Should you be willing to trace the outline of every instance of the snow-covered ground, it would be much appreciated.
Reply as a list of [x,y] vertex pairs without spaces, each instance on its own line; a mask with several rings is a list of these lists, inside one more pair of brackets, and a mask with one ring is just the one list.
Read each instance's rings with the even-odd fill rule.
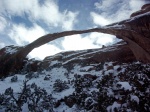
[[[22,92],[24,85],[23,81],[28,80],[27,85],[31,85],[34,83],[39,87],[46,90],[47,94],[51,94],[54,99],[55,103],[53,109],[54,112],[83,112],[88,111],[90,112],[103,110],[110,112],[115,112],[116,110],[120,111],[126,109],[127,112],[138,111],[142,111],[136,109],[141,109],[149,110],[150,108],[149,102],[145,102],[145,106],[142,108],[134,107],[140,105],[143,100],[142,97],[149,98],[150,94],[149,76],[150,70],[150,66],[138,62],[130,64],[128,63],[120,64],[116,62],[106,62],[102,64],[93,64],[83,65],[75,64],[72,69],[69,70],[62,65],[58,67],[54,67],[50,69],[44,69],[38,72],[24,73],[17,74],[8,77],[0,81],[0,95],[1,93],[0,100],[1,105],[0,108],[0,112],[3,112],[6,107],[2,100],[2,95],[5,95],[5,98],[9,96],[6,91],[6,89],[11,87],[13,90],[13,94],[16,100],[18,96],[17,94]],[[21,106],[22,112],[27,112],[29,111],[27,102]],[[60,62],[55,60],[48,66],[51,67]],[[69,98],[74,98],[70,100],[72,101],[68,101]],[[48,110],[44,109],[45,112],[49,112]],[[17,77],[15,81],[15,79],[16,75]],[[145,99],[144,101],[148,100]]]

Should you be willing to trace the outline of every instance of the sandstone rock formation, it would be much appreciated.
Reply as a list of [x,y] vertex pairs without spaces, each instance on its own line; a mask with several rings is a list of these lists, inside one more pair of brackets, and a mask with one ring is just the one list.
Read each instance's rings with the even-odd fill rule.
[[138,15],[143,14],[150,11],[150,4],[146,4],[144,5],[140,8],[142,9],[136,12],[132,13],[130,17],[133,17]]
[[[4,48],[0,50],[0,77],[5,76],[11,73],[12,72],[17,72],[22,69],[25,63],[26,57],[33,49],[49,42],[58,38],[75,34],[79,34],[93,32],[97,32],[115,35],[118,38],[120,38],[124,40],[128,44],[123,45],[120,50],[120,52],[118,49],[110,52],[106,52],[105,54],[101,55],[100,61],[105,61],[107,57],[107,59],[115,61],[126,60],[133,60],[135,55],[136,60],[143,61],[141,62],[149,63],[150,61],[150,12],[150,4],[146,5],[144,5],[140,11],[132,14],[130,19],[115,23],[102,27],[85,30],[77,31],[76,30],[50,34],[43,36],[31,43],[23,47],[15,47],[9,46],[8,48],[16,52],[8,52],[7,48]],[[98,55],[96,54],[95,58],[97,58]]]
[[74,51],[59,53],[54,56],[47,57],[40,63],[40,67],[45,68],[49,68],[49,64],[51,64],[51,62],[56,60],[61,62],[61,66],[66,66],[70,67],[76,64],[81,63],[91,64],[98,63],[103,63],[109,61],[114,61],[122,63],[125,62],[129,62],[136,61],[136,59],[126,43],[122,41],[114,45],[106,47],[107,48],[93,49],[77,51]]

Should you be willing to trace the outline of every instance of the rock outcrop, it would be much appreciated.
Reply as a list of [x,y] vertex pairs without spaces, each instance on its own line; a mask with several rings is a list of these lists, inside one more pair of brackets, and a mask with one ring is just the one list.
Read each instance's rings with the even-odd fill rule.
[[[104,48],[94,49],[83,50],[75,51],[71,51],[59,53],[53,56],[46,57],[43,61],[32,60],[28,60],[25,58],[21,61],[17,63],[15,62],[17,61],[12,59],[15,57],[11,54],[18,52],[18,50],[23,49],[19,47],[9,46],[0,50],[2,55],[1,54],[1,59],[6,60],[0,65],[1,67],[1,72],[0,77],[6,76],[10,74],[11,75],[13,75],[14,72],[19,72],[19,70],[22,70],[28,72],[35,72],[39,70],[46,69],[48,68],[49,70],[49,65],[51,65],[53,67],[63,66],[69,69],[71,69],[74,65],[79,63],[88,64],[103,63],[109,61],[114,61],[118,63],[129,62],[136,61],[136,59],[134,55],[128,46],[126,42],[122,41],[111,46],[108,46]],[[57,63],[57,66],[55,63],[53,66],[53,62],[54,62],[59,60],[60,64]],[[10,61],[7,61],[6,58],[9,60]],[[8,62],[9,62],[9,65],[7,65]],[[14,52],[12,51],[13,49],[14,51]],[[10,73],[13,72],[12,74]],[[15,48],[16,50],[14,50]],[[93,69],[95,69],[94,67]],[[4,75],[5,74],[7,75]]]
[[136,12],[132,13],[130,17],[134,17],[139,15],[142,14],[143,14],[150,11],[150,4],[146,4],[144,5],[140,8],[142,9]]
[[[76,64],[81,63],[87,64],[102,63],[109,61],[115,61],[119,63],[136,61],[136,59],[126,43],[122,41],[114,45],[106,47],[106,48],[95,49],[83,50],[78,51],[74,51],[59,53],[53,56],[47,57],[39,64],[42,70],[44,67],[44,69],[49,68],[49,65],[52,65],[53,62],[58,61],[60,62],[60,67],[61,66],[72,67]],[[55,66],[59,66],[59,65],[57,65]]]
[[[113,49],[109,50],[105,53],[101,52],[100,55],[96,51],[94,54],[92,60],[97,60],[95,61],[102,62],[107,60],[118,61],[128,61],[135,60],[135,59],[143,62],[148,63],[150,62],[150,15],[150,4],[146,4],[148,5],[144,5],[140,11],[132,14],[130,19],[108,25],[103,27],[90,29],[86,30],[76,31],[76,30],[50,34],[43,36],[31,43],[23,47],[14,47],[10,46],[2,49],[0,51],[0,77],[5,76],[11,73],[12,72],[17,72],[22,69],[26,62],[26,57],[33,49],[38,47],[49,42],[61,37],[76,34],[88,33],[93,32],[97,32],[115,35],[118,38],[120,38],[124,40],[127,44],[117,47],[117,45],[115,50]],[[104,49],[108,49],[111,47],[106,47],[108,48],[102,48]],[[8,49],[11,49],[10,52],[8,52]],[[89,58],[88,58],[86,59],[91,59]]]

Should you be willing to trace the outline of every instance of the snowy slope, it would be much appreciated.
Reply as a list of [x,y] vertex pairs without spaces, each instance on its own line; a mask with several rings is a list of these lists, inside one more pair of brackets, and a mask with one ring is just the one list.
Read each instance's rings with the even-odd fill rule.
[[[130,51],[125,47],[126,43],[122,42],[112,46],[108,46],[107,48],[76,51],[65,52],[59,53],[53,56],[46,57],[43,61],[39,61],[34,59],[28,60],[22,70],[17,73],[18,74],[11,73],[8,77],[0,79],[0,112],[65,112],[122,112],[120,111],[129,112],[150,112],[150,101],[149,103],[150,95],[150,65],[139,62],[132,62],[130,60],[134,61],[133,55],[129,53]],[[116,56],[122,60],[123,56],[126,58],[124,62],[118,61],[109,61],[106,56],[110,56],[116,60]],[[12,53],[17,51],[8,47],[5,52]],[[122,52],[123,47],[127,52],[126,53]],[[128,59],[130,62],[124,63]]]
[[[126,63],[120,64],[116,62],[105,62],[105,63],[82,65],[78,64],[74,65],[73,69],[68,71],[65,67],[61,66],[52,68],[48,70],[48,69],[37,72],[25,73],[16,74],[13,76],[8,77],[0,81],[0,94],[1,92],[0,101],[1,105],[0,108],[0,112],[2,112],[6,109],[12,108],[11,106],[7,107],[9,103],[10,106],[13,99],[11,95],[10,96],[9,102],[6,107],[4,102],[1,98],[5,96],[5,98],[9,96],[5,90],[10,87],[13,89],[13,94],[15,98],[19,97],[18,93],[21,93],[23,86],[23,81],[28,80],[27,85],[34,85],[33,83],[39,87],[45,89],[48,94],[51,94],[54,99],[53,102],[54,102],[52,110],[55,112],[81,112],[87,111],[91,112],[96,111],[102,111],[115,112],[116,110],[120,111],[125,110],[129,112],[135,111],[141,111],[145,109],[144,111],[150,111],[149,105],[150,89],[149,81],[150,69],[150,65],[146,65],[139,62],[131,63],[132,64]],[[29,112],[27,101],[22,106],[20,111],[25,112]],[[55,60],[55,62],[51,62],[50,67],[60,62]],[[141,103],[145,103],[141,108],[137,106],[142,104]],[[48,112],[44,106],[42,111]],[[37,106],[37,111],[41,111],[40,110]],[[41,106],[39,101],[37,105]],[[16,81],[14,77],[18,77]],[[33,88],[29,88],[34,92]],[[14,110],[9,110],[11,112]]]

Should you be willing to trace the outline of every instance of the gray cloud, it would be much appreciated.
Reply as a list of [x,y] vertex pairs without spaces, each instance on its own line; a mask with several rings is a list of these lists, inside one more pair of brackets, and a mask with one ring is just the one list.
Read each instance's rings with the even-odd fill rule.
[[91,12],[96,14],[94,15],[91,14],[92,18],[93,18],[93,22],[98,25],[100,24],[100,22],[104,23],[102,22],[104,21],[99,21],[99,22],[98,24],[95,20],[95,17],[96,19],[99,15],[99,18],[102,18],[108,21],[110,22],[108,23],[111,23],[123,20],[129,18],[131,13],[132,13],[140,9],[143,4],[145,4],[145,2],[141,0],[102,0],[104,1],[97,2],[96,1],[95,6],[98,11],[98,13],[93,12]]
[[72,29],[73,27],[74,22],[78,13],[76,12],[69,11],[65,11],[63,12],[59,10],[59,6],[58,6],[56,1],[54,0],[44,0],[43,4],[41,4],[40,5],[39,0],[5,0],[1,0],[0,3],[0,13],[6,16],[19,16],[24,17],[26,13],[27,14],[30,21],[35,22],[33,21],[38,21],[40,20],[47,24],[49,26],[57,27],[61,25],[64,30]]

